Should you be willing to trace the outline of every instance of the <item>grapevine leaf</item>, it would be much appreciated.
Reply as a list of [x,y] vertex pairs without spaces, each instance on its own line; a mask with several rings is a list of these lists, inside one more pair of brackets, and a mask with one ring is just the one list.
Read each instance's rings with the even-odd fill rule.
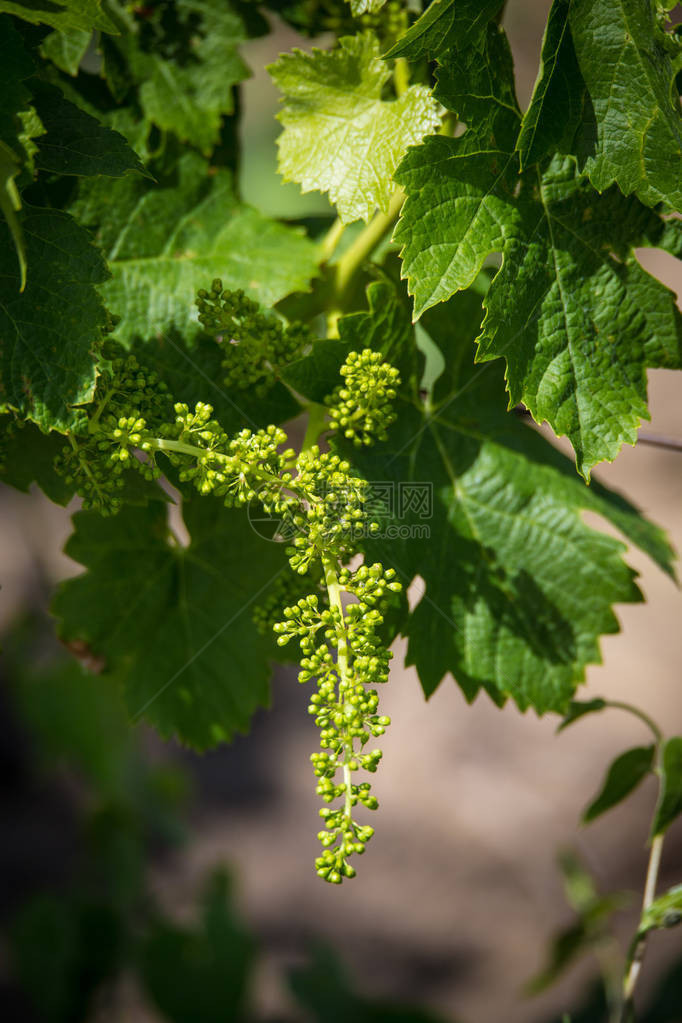
[[502,5],[502,0],[433,0],[418,20],[384,57],[389,58],[405,57],[414,61],[426,56],[431,58],[436,57],[454,46],[463,49],[476,45],[485,33],[488,24],[496,15]]
[[194,307],[196,292],[219,276],[227,289],[242,288],[267,307],[293,291],[306,289],[317,268],[318,248],[298,230],[275,223],[235,198],[230,172],[221,169],[210,175],[207,163],[196,154],[186,153],[178,162],[176,175],[156,185],[129,175],[114,183],[97,180],[83,182],[73,211],[80,222],[96,230],[96,240],[108,258],[113,279],[101,290],[108,307],[121,318],[116,337],[128,346],[136,337],[146,338],[174,327],[193,336],[200,330]]
[[567,727],[586,715],[601,711],[608,706],[607,702],[601,698],[596,698],[589,701],[571,701],[566,714],[557,729],[557,732],[563,731]]
[[615,759],[609,768],[600,792],[584,811],[582,817],[583,823],[588,823],[624,800],[652,770],[656,747],[652,745],[647,747],[636,747],[625,752]]
[[571,0],[554,0],[550,13],[543,41],[540,70],[529,106],[524,116],[517,144],[522,169],[557,151],[568,153],[582,117],[585,87],[576,58],[568,18]]
[[[471,701],[482,687],[499,703],[511,695],[520,707],[565,712],[588,663],[600,662],[598,636],[619,630],[612,604],[642,600],[632,572],[622,561],[623,544],[585,525],[580,514],[589,509],[605,518],[671,572],[673,555],[660,530],[643,520],[625,500],[594,483],[589,489],[576,476],[569,461],[520,419],[502,410],[502,382],[494,367],[472,368],[467,346],[452,347],[453,322],[460,333],[465,294],[426,314],[422,323],[452,368],[447,390],[434,389],[434,412],[405,411],[389,433],[389,439],[371,450],[348,453],[366,479],[387,485],[395,505],[380,522],[381,536],[366,542],[368,556],[394,568],[405,587],[418,575],[417,592],[422,595],[406,626],[408,662],[416,665],[425,694],[430,695],[450,671]],[[471,323],[470,339],[475,335],[477,315]]]
[[674,927],[682,923],[682,885],[677,885],[670,889],[663,895],[655,899],[653,903],[644,910],[642,916],[638,933],[639,938],[653,929]]
[[[139,102],[147,119],[164,131],[172,133],[208,155],[219,142],[223,117],[234,110],[233,86],[249,77],[250,72],[239,54],[239,46],[248,36],[242,19],[225,3],[218,4],[211,0],[178,0],[171,9],[152,17],[152,21],[119,11],[121,35],[103,40],[103,55],[107,72],[123,60],[126,69],[120,73],[120,88],[126,91],[133,82],[139,87]],[[143,33],[153,26],[161,36],[151,43]]]
[[247,729],[253,712],[268,702],[270,640],[259,635],[248,612],[256,597],[285,565],[281,545],[265,542],[252,531],[242,510],[226,510],[220,502],[205,498],[185,503],[183,513],[191,540],[186,548],[171,540],[163,506],[126,507],[114,518],[104,519],[96,513],[80,512],[74,516],[75,530],[65,551],[88,571],[60,586],[53,611],[60,620],[61,636],[67,641],[82,641],[106,660],[106,670],[122,681],[128,709],[134,720],[143,714],[165,736],[175,735],[193,748],[204,749]]
[[682,117],[675,79],[682,52],[674,36],[666,34],[658,23],[655,6],[642,0],[590,0],[586,3],[571,3],[569,21],[575,53],[589,96],[581,131],[576,140],[577,151],[594,187],[602,192],[615,182],[626,196],[634,192],[647,205],[662,203],[682,211]]
[[517,161],[514,150],[520,117],[514,91],[512,57],[504,34],[491,26],[486,39],[485,57],[477,50],[453,51],[447,55],[447,64],[440,69],[435,97],[467,123],[469,129],[458,139],[435,135],[409,151],[394,176],[408,194],[394,238],[402,247],[403,274],[408,280],[408,289],[414,297],[415,319],[430,307],[473,283],[489,253],[502,248],[515,231],[517,217],[514,195],[517,178]]
[[46,37],[41,46],[40,51],[43,56],[54,63],[59,69],[72,76],[76,76],[81,62],[89,45],[92,35],[92,31],[81,29],[69,29],[64,31],[56,30]]
[[4,417],[0,427],[0,481],[21,491],[28,492],[32,483],[36,483],[52,501],[65,506],[74,495],[73,488],[54,470],[54,461],[66,442],[62,434],[50,432],[47,436],[31,423]]
[[634,443],[641,418],[648,419],[646,368],[655,367],[679,368],[682,333],[674,294],[643,270],[632,249],[647,242],[661,228],[660,218],[633,198],[625,199],[616,188],[600,197],[576,175],[572,160],[555,158],[541,180],[537,197],[529,195],[519,197],[517,233],[505,243],[503,265],[492,284],[485,301],[487,313],[479,340],[478,361],[504,356],[510,405],[523,402],[538,422],[547,420],[557,435],[567,435],[575,450],[579,470],[588,480],[591,469],[598,461],[614,459],[624,443]]
[[109,33],[117,31],[109,17],[101,9],[101,0],[22,0],[0,0],[0,13],[11,14],[33,24],[46,24],[61,30],[77,29],[90,31],[95,28]]
[[652,836],[662,835],[682,812],[682,737],[673,737],[664,744],[662,752],[661,767],[662,789],[652,828]]
[[110,177],[120,177],[130,170],[146,174],[143,164],[122,135],[100,123],[93,117],[74,104],[65,99],[59,89],[46,83],[36,81],[32,86],[33,99],[45,132],[38,138],[35,165],[40,169],[57,174],[85,176],[101,174]]
[[309,54],[299,50],[283,55],[268,70],[283,94],[284,107],[277,117],[285,127],[278,140],[280,172],[286,181],[297,181],[304,192],[313,190],[328,191],[343,221],[369,220],[377,206],[385,212],[394,191],[393,176],[396,167],[409,146],[419,143],[428,132],[437,128],[439,121],[436,105],[425,86],[412,86],[394,101],[382,100],[382,91],[390,76],[390,71],[380,59],[378,39],[369,32],[353,37],[343,37],[333,51],[315,49]]
[[94,391],[95,367],[93,352],[106,322],[105,310],[94,286],[107,280],[105,261],[92,244],[88,233],[67,214],[57,210],[30,208],[23,214],[22,221],[30,272],[25,290],[20,293],[20,280],[5,224],[0,224],[0,410],[12,409],[35,422],[43,429],[67,430],[74,423],[75,415],[70,406],[89,401]]

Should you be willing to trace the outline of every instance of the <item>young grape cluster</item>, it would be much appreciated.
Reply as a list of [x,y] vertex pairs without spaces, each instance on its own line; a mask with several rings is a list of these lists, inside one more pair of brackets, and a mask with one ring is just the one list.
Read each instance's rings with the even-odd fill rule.
[[[309,709],[320,729],[320,751],[312,757],[318,792],[327,805],[342,800],[341,805],[321,810],[325,825],[319,836],[324,848],[316,863],[317,875],[334,884],[356,874],[348,858],[363,851],[373,831],[355,820],[354,811],[358,803],[371,810],[378,805],[368,781],[355,781],[357,771],[375,772],[382,756],[379,750],[364,751],[369,739],[382,735],[390,720],[379,713],[376,686],[387,681],[390,655],[379,632],[391,593],[401,590],[393,572],[375,564],[350,570],[344,566],[379,527],[367,514],[368,485],[339,454],[311,444],[298,453],[288,443],[287,433],[278,426],[228,435],[213,416],[212,406],[199,402],[192,408],[174,400],[157,376],[144,370],[134,357],[117,354],[101,374],[85,430],[70,436],[57,467],[83,497],[85,505],[112,514],[120,508],[128,467],[152,482],[162,474],[159,457],[167,458],[175,483],[218,497],[229,507],[258,502],[265,512],[278,517],[292,543],[285,549],[298,584],[290,577],[277,587],[255,615],[260,628],[273,628],[280,646],[297,637],[302,651],[300,682],[317,679],[317,692],[311,697]],[[340,372],[345,381],[328,402],[330,426],[360,444],[384,435],[393,417],[391,404],[399,378],[397,371],[371,350],[350,354]],[[260,315],[242,295],[224,300],[255,328]],[[267,345],[285,336],[270,324]],[[293,595],[294,601],[279,614],[274,611]],[[215,281],[212,294],[216,302],[223,293]]]
[[[311,594],[284,610],[284,620],[274,625],[280,646],[297,637],[303,654],[299,681],[304,683],[315,677],[318,691],[311,696],[309,710],[320,730],[320,752],[311,755],[314,773],[318,779],[317,792],[327,805],[341,799],[341,805],[334,808],[326,805],[320,812],[325,828],[317,834],[324,850],[315,862],[318,876],[331,883],[340,884],[343,879],[356,876],[348,857],[362,853],[373,832],[373,827],[356,822],[353,812],[358,803],[373,811],[379,806],[368,781],[355,783],[352,778],[360,769],[374,774],[383,755],[379,749],[363,752],[368,741],[383,734],[391,719],[378,713],[379,698],[374,686],[388,681],[390,655],[377,631],[383,620],[382,612],[390,591],[399,592],[401,588],[392,569],[384,570],[382,565],[362,566],[352,573],[347,569],[338,570],[332,561],[323,559],[331,606],[321,609],[317,596]],[[357,600],[344,608],[339,595],[344,592]]]
[[359,352],[350,352],[340,371],[343,381],[325,401],[329,408],[330,426],[358,446],[370,444],[377,440],[386,440],[388,428],[397,417],[392,404],[396,397],[400,376],[398,370],[386,362],[382,362],[381,353],[368,349]]
[[305,348],[312,340],[312,334],[305,325],[295,322],[287,326],[273,316],[261,313],[259,303],[248,298],[242,290],[233,291],[225,290],[220,279],[215,279],[209,290],[201,289],[197,296],[198,318],[205,330],[221,340],[225,353],[223,364],[225,386],[243,389],[252,388],[258,397],[265,396],[273,381],[273,371],[302,355]]

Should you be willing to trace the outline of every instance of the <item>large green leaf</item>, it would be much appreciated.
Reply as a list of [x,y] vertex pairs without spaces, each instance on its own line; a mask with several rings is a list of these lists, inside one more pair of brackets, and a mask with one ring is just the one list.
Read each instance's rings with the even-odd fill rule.
[[146,118],[161,129],[195,146],[207,155],[219,142],[223,117],[234,110],[233,87],[251,74],[239,54],[239,46],[248,37],[243,21],[227,2],[216,3],[212,0],[178,0],[172,5],[164,5],[156,11],[131,13],[122,8],[116,13],[120,35],[103,40],[104,68],[113,75],[118,90],[124,91],[134,84],[139,88],[138,99]]
[[402,246],[403,272],[414,300],[416,319],[428,308],[473,283],[489,253],[502,248],[516,228],[514,193],[517,180],[517,160],[513,152],[520,118],[514,90],[512,57],[504,34],[490,27],[484,52],[474,49],[448,52],[446,64],[439,69],[435,96],[469,126],[462,138],[429,137],[424,144],[410,150],[394,176],[408,194],[394,238]]
[[[432,412],[403,413],[384,444],[350,455],[367,479],[389,486],[396,506],[385,518],[380,538],[367,542],[368,555],[395,569],[406,587],[418,575],[421,598],[408,621],[408,662],[416,665],[425,693],[431,695],[447,672],[451,672],[470,700],[483,686],[497,702],[511,696],[521,708],[564,711],[588,663],[600,662],[599,636],[619,630],[612,604],[642,600],[631,570],[622,562],[623,544],[585,525],[581,512],[597,511],[671,572],[672,554],[660,530],[643,520],[623,499],[594,483],[589,489],[576,476],[569,461],[514,415],[503,412],[503,384],[495,367],[472,368],[469,344],[455,343],[461,333],[465,294],[425,316],[422,324],[445,355],[449,372],[435,385]],[[474,318],[469,333],[473,339],[478,318]]]
[[165,736],[175,735],[192,747],[204,749],[248,729],[252,714],[269,701],[269,640],[259,635],[251,620],[250,607],[285,565],[281,545],[265,542],[252,531],[243,510],[227,510],[215,499],[199,498],[184,506],[183,514],[192,542],[182,548],[168,528],[165,506],[126,507],[114,518],[104,519],[96,513],[80,512],[74,517],[75,531],[65,550],[76,561],[87,567],[87,572],[63,584],[53,604],[64,640],[83,642],[106,661],[106,672],[123,681],[127,707],[134,720],[144,715]]
[[390,76],[390,71],[380,58],[378,41],[372,33],[344,38],[333,51],[314,50],[309,54],[299,50],[283,55],[268,69],[284,98],[284,107],[277,117],[285,127],[278,140],[279,168],[285,180],[298,182],[304,192],[316,189],[329,194],[344,222],[370,218],[377,206],[385,212],[394,191],[393,176],[396,167],[409,146],[417,143],[439,124],[437,107],[425,86],[410,86],[397,100],[382,100],[382,92]]
[[88,401],[94,392],[95,366],[93,352],[106,322],[106,314],[95,286],[104,282],[108,276],[104,260],[92,244],[88,233],[67,214],[56,210],[33,208],[24,212],[22,223],[30,271],[25,291],[20,292],[20,277],[6,225],[0,223],[0,410],[12,409],[35,422],[43,429],[65,430],[74,423],[74,414],[70,406]]
[[478,360],[505,357],[510,405],[522,401],[539,423],[546,419],[558,435],[567,435],[575,450],[579,469],[587,478],[596,462],[614,459],[624,443],[635,443],[641,419],[647,419],[647,368],[680,366],[681,321],[673,293],[643,270],[632,250],[656,237],[662,226],[658,217],[633,198],[625,199],[616,188],[600,197],[576,173],[572,160],[556,158],[540,181],[536,195],[519,198],[517,229],[504,248],[505,259],[485,301],[487,312],[479,341]]
[[317,269],[318,249],[300,230],[278,224],[236,200],[229,171],[210,172],[203,158],[188,152],[178,162],[176,175],[157,185],[129,176],[116,182],[84,181],[73,211],[78,220],[96,230],[96,240],[108,258],[113,279],[101,290],[108,307],[122,319],[115,335],[127,345],[137,336],[145,338],[172,328],[195,335],[199,330],[194,303],[197,291],[219,276],[227,289],[242,288],[267,307],[293,291],[306,290]]
[[[680,364],[680,319],[673,294],[643,271],[633,252],[636,246],[655,244],[680,254],[679,225],[666,223],[632,197],[626,200],[615,188],[600,197],[578,173],[572,160],[556,157],[542,175],[535,168],[519,180],[515,148],[519,122],[513,91],[511,62],[503,35],[491,27],[487,42],[487,62],[476,63],[477,54],[452,52],[444,55],[436,96],[465,120],[469,128],[460,139],[433,137],[407,155],[396,175],[408,195],[395,237],[402,245],[403,270],[415,299],[415,315],[472,283],[488,256],[500,250],[504,259],[486,300],[487,313],[479,343],[478,360],[505,357],[510,404],[524,402],[539,423],[546,419],[557,434],[568,436],[576,452],[578,468],[587,477],[597,461],[614,458],[624,443],[634,443],[641,418],[648,418],[646,370],[654,367],[677,368]],[[527,142],[548,148],[538,133]]]
[[58,88],[40,81],[31,83],[32,96],[45,132],[38,137],[35,164],[38,168],[55,174],[84,176],[99,175],[110,177],[119,177],[130,171],[146,172],[139,158],[121,134],[108,128],[82,109],[66,99]]
[[46,24],[61,30],[75,29],[90,30],[97,28],[107,32],[115,32],[116,28],[110,19],[101,9],[102,0],[0,0],[0,13],[9,13],[34,24]]
[[435,57],[454,46],[461,48],[475,45],[485,33],[489,21],[494,18],[502,4],[502,0],[433,0],[416,22],[386,55],[386,58],[406,57],[415,61],[425,56]]
[[661,13],[647,0],[554,0],[545,36],[539,76],[518,142],[523,167],[555,152],[574,153],[599,193],[616,183],[625,195],[636,194],[646,205],[661,203],[682,210],[682,118],[675,76],[682,62],[682,48],[678,36],[664,31]]
[[633,193],[650,206],[662,201],[675,209],[682,210],[682,118],[674,74],[679,70],[682,53],[679,40],[663,31],[657,20],[656,6],[648,0],[585,0],[571,3],[569,21],[576,56],[589,96],[581,132],[576,141],[581,160],[595,188],[601,191],[616,183],[625,195]]

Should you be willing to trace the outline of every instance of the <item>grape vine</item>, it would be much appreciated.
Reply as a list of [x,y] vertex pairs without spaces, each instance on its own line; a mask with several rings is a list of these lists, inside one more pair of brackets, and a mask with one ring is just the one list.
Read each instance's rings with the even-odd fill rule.
[[[682,738],[665,738],[646,712],[619,701],[575,699],[590,665],[600,662],[600,637],[619,631],[614,606],[642,601],[623,541],[637,547],[674,580],[675,555],[667,535],[621,496],[591,478],[594,469],[634,442],[648,410],[647,373],[682,368],[682,322],[675,295],[639,261],[646,247],[682,258],[682,39],[675,5],[663,0],[552,0],[529,104],[521,109],[506,24],[515,0],[152,0],[144,5],[114,0],[58,5],[0,1],[0,63],[5,109],[0,121],[0,479],[23,491],[36,484],[58,505],[79,499],[67,551],[85,570],[59,585],[52,607],[61,639],[120,686],[130,715],[201,751],[244,731],[267,699],[273,663],[296,654],[320,740],[311,762],[322,807],[316,875],[335,886],[352,877],[374,831],[363,815],[379,806],[371,783],[383,756],[374,743],[391,723],[378,704],[398,634],[427,698],[449,677],[470,701],[485,693],[494,703],[559,715],[563,727],[607,707],[626,708],[651,728],[654,742],[620,754],[585,814],[586,823],[615,806],[652,773],[660,782],[643,903],[630,949],[603,983],[610,1023],[631,1023],[648,933],[682,920],[679,884],[659,894],[664,834],[682,812]],[[249,41],[268,34],[273,12],[299,33],[301,43],[266,68],[279,94],[278,172],[300,188],[299,206],[263,186],[255,136],[242,125]],[[600,943],[615,907],[588,884],[579,885],[580,949]],[[573,457],[563,456],[533,421],[568,439]],[[563,969],[561,942],[549,973]]]

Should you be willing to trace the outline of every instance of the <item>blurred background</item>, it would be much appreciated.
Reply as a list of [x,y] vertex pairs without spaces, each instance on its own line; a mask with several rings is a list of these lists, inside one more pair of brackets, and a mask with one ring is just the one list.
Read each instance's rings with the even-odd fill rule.
[[[549,990],[530,996],[525,983],[546,965],[550,939],[576,919],[566,900],[557,855],[573,849],[603,891],[630,890],[636,894],[617,917],[623,943],[633,931],[646,869],[646,841],[656,794],[651,779],[627,802],[585,829],[576,824],[615,754],[648,741],[643,727],[630,715],[611,710],[555,736],[556,720],[498,710],[483,699],[470,708],[451,679],[425,704],[415,672],[401,668],[403,645],[396,642],[393,674],[382,705],[392,719],[376,789],[382,805],[376,833],[356,880],[339,888],[322,884],[312,870],[318,804],[308,758],[318,741],[294,670],[278,669],[273,682],[272,710],[257,715],[251,734],[216,752],[197,757],[137,726],[132,734],[106,681],[82,673],[51,639],[47,608],[56,582],[79,569],[61,552],[77,502],[62,510],[36,491],[25,495],[0,486],[0,593],[2,738],[0,744],[0,914],[7,934],[0,948],[0,988],[4,1019],[156,1023],[167,1018],[197,1022],[235,1019],[248,986],[248,1018],[275,1020],[438,1019],[468,1023],[550,1023],[588,998],[596,961],[586,958]],[[603,664],[590,669],[582,695],[628,700],[642,707],[670,734],[682,732],[680,595],[674,584],[637,552],[629,552],[647,604],[617,608],[623,632],[602,641]],[[297,218],[330,211],[324,197],[281,184],[276,174],[277,94],[263,68],[283,50],[311,44],[280,24],[273,36],[247,44],[245,57],[255,73],[245,87],[243,194],[270,215]],[[667,530],[677,550],[682,549],[682,453],[639,444],[596,473]],[[510,0],[504,20],[515,55],[520,103],[525,106],[533,87],[548,1]],[[652,936],[641,983],[645,1002],[667,975],[659,1023],[682,1021],[682,974],[673,972],[682,955],[679,931]],[[682,403],[677,378],[666,370],[649,373],[651,420],[645,431],[682,439]],[[682,881],[682,822],[666,838],[661,886]],[[681,294],[682,274],[672,258],[648,250],[642,263]],[[422,1015],[391,1016],[385,1002],[422,1005]],[[321,988],[336,993],[336,1010],[319,1005]],[[132,946],[139,969],[128,969]]]

